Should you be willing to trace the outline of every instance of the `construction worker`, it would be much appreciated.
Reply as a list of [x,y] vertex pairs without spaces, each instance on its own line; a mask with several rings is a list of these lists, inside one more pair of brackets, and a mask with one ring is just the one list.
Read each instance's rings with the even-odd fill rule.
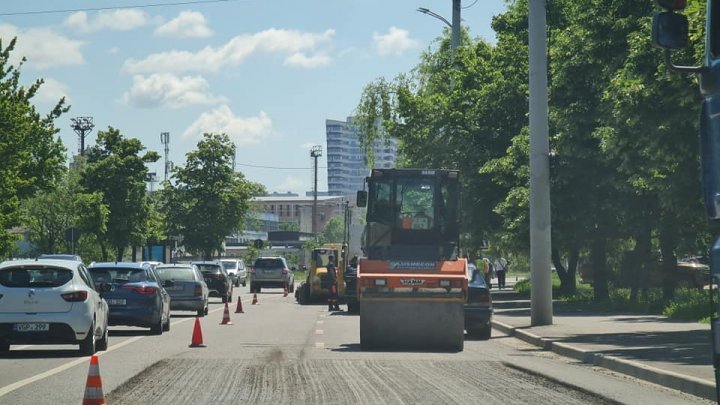
[[339,302],[338,288],[337,281],[337,272],[336,267],[334,262],[334,258],[331,254],[328,258],[327,271],[327,275],[331,282],[330,289],[330,293],[328,299],[328,311],[340,311]]

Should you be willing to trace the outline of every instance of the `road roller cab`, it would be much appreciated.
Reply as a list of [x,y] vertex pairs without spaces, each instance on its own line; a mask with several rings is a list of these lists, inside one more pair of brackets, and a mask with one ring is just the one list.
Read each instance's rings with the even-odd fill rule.
[[362,349],[382,348],[462,351],[464,339],[464,318],[463,307],[467,294],[467,261],[458,257],[459,225],[458,219],[460,195],[459,171],[455,170],[411,169],[374,169],[367,179],[368,190],[358,192],[358,206],[367,206],[366,224],[363,240],[363,249],[366,257],[360,259],[357,274],[358,298],[360,302],[360,339]]

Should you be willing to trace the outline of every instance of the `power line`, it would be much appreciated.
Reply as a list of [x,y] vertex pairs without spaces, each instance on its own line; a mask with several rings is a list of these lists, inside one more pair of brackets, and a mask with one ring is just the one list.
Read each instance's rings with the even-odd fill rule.
[[473,7],[478,1],[479,0],[475,0],[471,5],[462,7],[463,9],[467,9]]
[[180,1],[164,3],[157,3],[134,5],[120,6],[93,7],[70,9],[41,10],[33,11],[10,12],[4,13],[0,13],[0,16],[15,16],[30,15],[49,14],[70,13],[84,11],[100,11],[120,9],[147,8],[155,7],[188,5],[199,4],[222,3],[223,2],[248,1],[250,0],[187,0],[185,1]]

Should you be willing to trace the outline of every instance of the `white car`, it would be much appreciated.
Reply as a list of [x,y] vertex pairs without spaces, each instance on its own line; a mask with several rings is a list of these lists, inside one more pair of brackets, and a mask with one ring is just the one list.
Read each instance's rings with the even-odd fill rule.
[[228,273],[232,279],[234,286],[238,287],[241,283],[243,287],[246,286],[247,272],[243,259],[237,259],[224,259],[220,260],[224,268]]
[[83,263],[79,261],[51,259],[35,259],[0,262],[0,353],[9,352],[11,344],[79,344],[80,355],[92,355],[98,350],[106,350],[108,343],[108,305],[101,295],[101,290],[108,287],[104,285],[96,286]]

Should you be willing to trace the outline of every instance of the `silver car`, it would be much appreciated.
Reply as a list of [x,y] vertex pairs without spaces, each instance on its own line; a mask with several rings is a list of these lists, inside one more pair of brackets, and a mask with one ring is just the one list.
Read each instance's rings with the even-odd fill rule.
[[243,259],[234,258],[232,259],[224,259],[220,260],[220,261],[227,272],[233,280],[233,282],[236,287],[242,284],[242,286],[246,286],[247,272]]
[[188,264],[163,264],[155,268],[155,272],[163,282],[172,281],[173,285],[164,289],[171,295],[170,310],[192,311],[196,311],[198,316],[202,317],[208,314],[209,290],[205,282],[202,274],[196,265]]
[[78,344],[81,355],[92,355],[98,350],[106,350],[108,345],[108,305],[101,295],[102,287],[95,285],[87,269],[82,262],[62,259],[37,259],[30,260],[7,261],[0,264],[0,353],[9,351],[12,344]]
[[273,257],[261,257],[256,259],[254,266],[251,270],[251,283],[250,288],[252,292],[260,292],[262,287],[279,288],[284,288],[286,285],[289,293],[294,291],[294,274],[289,268],[285,258],[278,256]]

